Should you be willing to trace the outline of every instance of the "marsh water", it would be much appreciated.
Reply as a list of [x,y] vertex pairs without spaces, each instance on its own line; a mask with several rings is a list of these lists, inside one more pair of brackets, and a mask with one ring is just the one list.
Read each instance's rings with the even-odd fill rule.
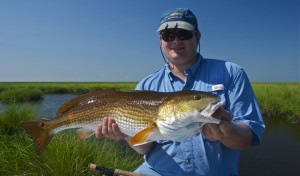
[[[250,176],[254,175],[259,176],[282,176],[300,176],[300,124],[294,124],[279,120],[281,118],[266,118],[265,121],[267,127],[264,134],[262,144],[242,152],[241,151],[241,155],[239,173],[242,176]],[[73,94],[52,94],[44,96],[43,100],[31,104],[37,109],[38,117],[49,118],[55,117],[56,111],[61,105],[72,98],[77,97]],[[4,111],[6,106],[0,102],[0,112]]]
[[265,118],[266,128],[262,142],[259,146],[249,149],[245,151],[241,152],[240,167],[240,175],[250,175],[273,176],[300,176],[300,124],[293,124],[280,120],[273,120],[269,118]]

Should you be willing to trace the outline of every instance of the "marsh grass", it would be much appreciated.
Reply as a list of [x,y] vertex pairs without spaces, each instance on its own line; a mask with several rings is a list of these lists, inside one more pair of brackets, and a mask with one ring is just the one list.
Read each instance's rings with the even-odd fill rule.
[[41,100],[43,97],[43,93],[40,89],[36,88],[13,88],[15,89],[10,89],[4,90],[1,92],[0,93],[0,100],[4,103],[10,103],[8,104],[27,102]]
[[19,124],[21,121],[25,121],[36,117],[37,116],[37,112],[34,110],[32,106],[25,104],[21,106],[13,105],[11,105],[6,108],[4,112],[0,113],[0,134],[5,135],[12,135],[19,134],[20,131],[22,131],[19,125]]
[[93,91],[100,90],[113,90],[130,91],[134,89],[137,83],[135,82],[0,82],[0,92],[8,89],[21,88],[33,89],[34,88],[41,90],[43,93],[48,94],[63,94],[67,93],[76,94],[81,94]]
[[72,133],[64,132],[54,137],[45,151],[40,157],[36,155],[31,141],[27,135],[23,133],[11,136],[0,135],[0,175],[50,175],[48,176],[57,175],[92,175],[92,171],[87,170],[88,163],[95,163],[106,167],[123,169],[124,170],[133,170],[141,164],[142,160],[142,156],[139,155],[126,146],[122,146],[119,142],[112,141],[105,139],[101,140],[91,139],[84,141],[77,141]]
[[[18,125],[21,121],[34,118],[34,113],[27,107],[23,109],[15,106],[11,106],[4,112],[0,114],[1,125],[0,142],[0,175],[43,175],[47,176],[58,175],[92,175],[93,173],[87,169],[88,163],[93,163],[107,167],[116,168],[127,170],[133,170],[141,164],[142,160],[142,156],[138,154],[121,142],[112,141],[107,139],[99,140],[93,137],[84,141],[78,141],[75,137],[74,130],[67,130],[55,135],[44,152],[41,156],[37,156],[32,142],[28,135]],[[10,123],[9,128],[5,126]]]
[[263,115],[266,117],[274,117],[278,118],[285,119],[291,122],[300,123],[300,83],[252,83],[253,88]]

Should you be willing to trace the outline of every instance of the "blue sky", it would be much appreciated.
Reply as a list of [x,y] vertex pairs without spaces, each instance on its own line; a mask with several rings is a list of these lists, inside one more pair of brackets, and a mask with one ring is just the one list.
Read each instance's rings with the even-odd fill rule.
[[185,7],[191,9],[197,17],[202,36],[201,41],[201,54],[207,58],[221,59],[234,62],[240,65],[244,68],[252,82],[300,82],[299,29],[299,0],[190,0],[186,1],[180,0],[52,0],[45,1],[35,0],[0,0],[0,82],[7,81],[96,81],[138,81],[149,74],[159,70],[164,64],[159,49],[159,40],[156,30],[159,24],[159,20],[162,12],[173,7]]

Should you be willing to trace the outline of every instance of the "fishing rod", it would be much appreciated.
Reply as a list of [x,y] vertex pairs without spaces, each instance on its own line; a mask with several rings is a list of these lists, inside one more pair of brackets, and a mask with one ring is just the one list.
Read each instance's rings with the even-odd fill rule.
[[88,169],[93,171],[97,171],[104,172],[106,174],[112,175],[116,175],[133,176],[147,176],[145,175],[136,173],[128,171],[126,171],[118,169],[113,169],[100,166],[98,166],[95,164],[90,163],[88,166]]

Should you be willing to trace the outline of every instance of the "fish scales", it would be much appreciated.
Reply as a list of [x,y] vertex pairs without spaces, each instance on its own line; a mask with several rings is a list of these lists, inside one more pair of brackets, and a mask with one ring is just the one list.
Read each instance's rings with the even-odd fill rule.
[[[145,100],[137,101],[131,97],[126,97],[122,99],[111,97],[107,97],[105,101],[104,101],[99,97],[89,98],[87,102],[83,102],[78,105],[72,109],[60,115],[60,120],[53,124],[48,127],[54,129],[60,126],[63,126],[69,123],[69,127],[73,126],[77,126],[77,124],[88,124],[95,119],[99,119],[94,122],[100,123],[104,116],[108,116],[115,117],[115,119],[120,125],[121,129],[131,128],[134,129],[134,132],[138,131],[150,124],[152,119],[155,117],[155,114],[151,114],[151,112],[155,111],[154,108],[157,108],[158,103],[149,103]],[[143,106],[144,104],[148,105],[150,104],[154,106],[147,108],[147,106]],[[128,106],[124,106],[124,102],[129,102]],[[85,118],[89,116],[92,118]],[[111,101],[113,103],[107,103]],[[101,111],[98,110],[101,108]]]
[[[201,125],[190,124],[193,123],[210,122],[219,123],[219,119],[213,119],[210,115],[221,105],[218,96],[210,93],[195,91],[186,91],[165,93],[149,91],[135,91],[131,92],[111,91],[97,91],[79,96],[69,101],[58,109],[58,116],[51,120],[40,119],[22,122],[21,125],[33,139],[37,154],[41,154],[43,152],[53,136],[60,131],[72,128],[79,128],[77,131],[77,138],[84,139],[94,134],[98,124],[102,122],[103,118],[108,116],[114,118],[120,129],[124,133],[132,137],[130,141],[133,145],[138,145],[155,140],[169,140],[180,141],[192,137]],[[204,109],[208,117],[201,114]],[[211,106],[216,103],[216,106]],[[190,125],[194,126],[191,129]]]

